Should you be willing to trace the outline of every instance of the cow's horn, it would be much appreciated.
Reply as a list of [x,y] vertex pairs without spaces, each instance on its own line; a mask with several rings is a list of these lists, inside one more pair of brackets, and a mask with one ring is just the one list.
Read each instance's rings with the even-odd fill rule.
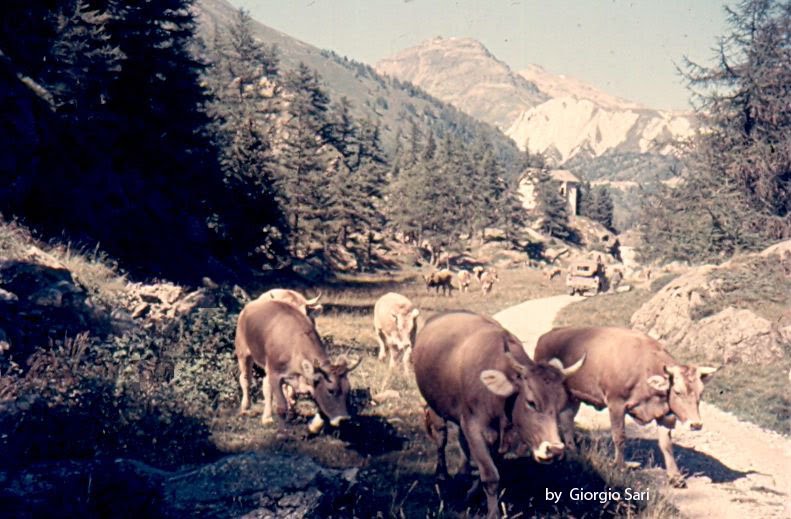
[[527,367],[522,364],[515,359],[510,351],[506,351],[505,356],[510,366],[519,374],[523,376],[528,373]]
[[320,291],[319,294],[315,297],[312,299],[307,300],[306,303],[307,306],[313,306],[317,304],[322,295],[322,294]]
[[560,370],[564,377],[568,378],[575,374],[582,366],[586,358],[586,354],[583,355],[577,362],[572,365],[568,367],[562,368]]
[[349,372],[353,370],[359,366],[363,358],[359,357],[355,357],[351,362],[351,363],[347,364],[347,372]]
[[704,380],[708,377],[712,375],[717,371],[718,371],[719,367],[698,366],[697,369],[697,373],[700,378]]
[[674,377],[679,377],[681,376],[681,372],[680,367],[676,365],[670,366],[665,365],[663,369],[666,374],[676,376]]

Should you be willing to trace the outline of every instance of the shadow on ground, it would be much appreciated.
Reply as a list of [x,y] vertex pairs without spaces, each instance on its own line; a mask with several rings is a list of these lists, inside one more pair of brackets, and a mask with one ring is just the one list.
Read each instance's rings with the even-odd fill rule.
[[[675,458],[681,472],[688,476],[692,475],[709,477],[713,483],[729,483],[746,476],[754,471],[743,472],[731,469],[710,455],[685,447],[674,445]],[[664,469],[663,459],[657,441],[644,439],[629,439],[626,445],[625,455],[628,460],[640,462],[642,467],[658,466]]]

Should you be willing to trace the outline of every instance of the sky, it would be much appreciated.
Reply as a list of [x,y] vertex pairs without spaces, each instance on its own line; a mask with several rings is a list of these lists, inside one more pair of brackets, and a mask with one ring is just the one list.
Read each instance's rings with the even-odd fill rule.
[[728,34],[723,0],[341,0],[230,0],[233,5],[246,8],[257,21],[305,42],[371,65],[402,50],[434,37],[470,37],[479,40],[499,59],[518,72],[529,64],[538,64],[550,72],[575,77],[613,95],[641,103],[651,108],[684,110],[689,108],[689,94],[676,68],[686,56],[701,64],[712,64],[718,37]]

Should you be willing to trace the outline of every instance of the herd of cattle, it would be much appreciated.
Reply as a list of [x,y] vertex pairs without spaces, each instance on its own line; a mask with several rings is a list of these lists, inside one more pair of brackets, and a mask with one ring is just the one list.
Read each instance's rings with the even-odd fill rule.
[[[469,472],[473,462],[478,468],[487,501],[488,517],[498,517],[499,472],[494,460],[509,451],[525,452],[529,449],[537,462],[547,463],[575,450],[573,421],[582,401],[609,412],[617,464],[624,464],[624,420],[627,413],[640,424],[657,421],[658,439],[670,482],[678,487],[685,484],[672,453],[671,431],[677,422],[686,423],[695,431],[702,426],[698,408],[704,383],[717,369],[679,364],[658,342],[638,331],[609,327],[557,328],[539,338],[532,360],[520,340],[491,318],[463,310],[446,312],[429,318],[417,331],[418,310],[406,296],[389,292],[376,301],[373,319],[381,361],[389,354],[391,369],[401,360],[406,373],[412,367],[418,388],[426,403],[426,428],[437,449],[437,478],[447,477],[445,454],[448,421],[459,426],[459,441],[464,458],[461,472]],[[311,315],[322,308],[317,298],[310,300],[292,290],[273,289],[246,305],[238,319],[235,342],[242,392],[241,413],[247,413],[250,407],[249,386],[253,362],[265,370],[263,423],[272,422],[273,399],[279,432],[285,427],[285,420],[293,406],[284,390],[311,395],[319,408],[308,428],[315,435],[327,420],[333,427],[350,418],[346,402],[350,387],[348,375],[361,361],[341,358],[332,363],[315,328]],[[441,270],[426,287],[447,285]]]
[[492,267],[486,268],[479,266],[475,266],[471,272],[463,269],[454,274],[450,269],[445,269],[437,270],[423,275],[425,281],[427,292],[433,287],[437,295],[441,290],[444,295],[452,295],[454,277],[457,280],[458,288],[461,292],[468,292],[473,278],[477,281],[480,288],[484,296],[488,295],[491,291],[496,281],[500,281],[496,269]]

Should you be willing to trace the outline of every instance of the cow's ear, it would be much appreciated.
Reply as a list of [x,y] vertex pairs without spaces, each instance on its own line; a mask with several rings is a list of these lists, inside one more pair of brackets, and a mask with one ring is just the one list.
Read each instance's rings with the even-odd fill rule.
[[516,386],[512,383],[511,383],[503,372],[498,370],[483,370],[480,375],[480,379],[490,392],[502,397],[508,397],[514,394],[517,390]]
[[647,379],[648,386],[658,392],[663,393],[668,391],[670,387],[670,383],[669,378],[658,375],[653,375]]
[[717,367],[699,366],[696,371],[702,382],[708,382],[709,378],[720,368]]
[[414,319],[418,317],[419,313],[420,313],[418,308],[414,308],[411,313],[412,318]]

